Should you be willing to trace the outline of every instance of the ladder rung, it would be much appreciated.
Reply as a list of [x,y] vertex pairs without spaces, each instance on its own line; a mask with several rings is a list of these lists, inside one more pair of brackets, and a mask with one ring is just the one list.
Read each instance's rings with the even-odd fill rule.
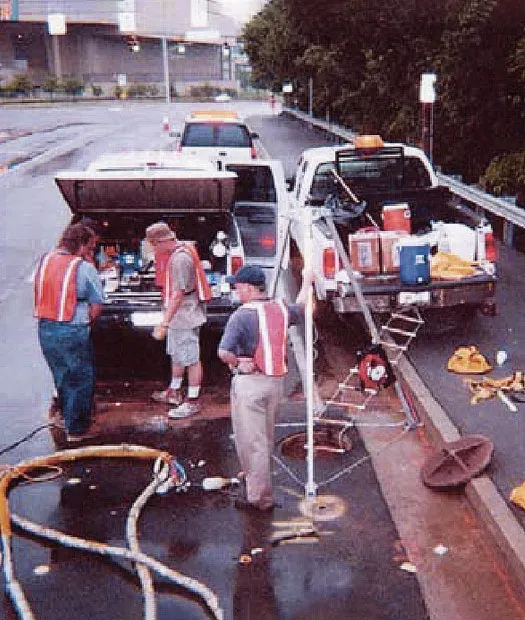
[[407,351],[408,349],[408,345],[404,345],[393,343],[386,341],[380,341],[381,344],[391,348],[398,349],[403,351]]
[[409,332],[398,328],[390,327],[386,325],[385,325],[381,328],[383,329],[390,332],[403,335],[411,338],[415,337],[417,332]]
[[424,324],[424,320],[419,317],[412,317],[397,313],[393,313],[390,318],[391,319],[400,319],[405,321],[410,322],[421,324]]

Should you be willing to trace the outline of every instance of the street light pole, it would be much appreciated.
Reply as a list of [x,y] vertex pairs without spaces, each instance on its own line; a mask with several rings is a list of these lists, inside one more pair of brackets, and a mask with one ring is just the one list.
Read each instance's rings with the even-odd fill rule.
[[167,36],[162,36],[161,39],[162,45],[163,67],[166,98],[166,104],[169,106],[171,99],[169,69],[168,53],[167,40]]
[[432,163],[433,155],[434,123],[434,105],[436,97],[435,88],[435,84],[437,77],[434,73],[425,73],[421,75],[420,92],[420,101],[422,105],[422,148],[429,159]]

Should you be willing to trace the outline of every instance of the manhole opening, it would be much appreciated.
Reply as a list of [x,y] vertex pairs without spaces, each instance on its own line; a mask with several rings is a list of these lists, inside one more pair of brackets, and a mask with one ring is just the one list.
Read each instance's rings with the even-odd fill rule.
[[[353,443],[351,439],[348,435],[350,428],[341,428],[335,425],[315,428],[313,434],[315,457],[320,458],[332,457],[348,453],[352,448]],[[291,434],[280,441],[280,450],[283,456],[294,459],[299,459],[304,460],[306,457],[307,431]]]

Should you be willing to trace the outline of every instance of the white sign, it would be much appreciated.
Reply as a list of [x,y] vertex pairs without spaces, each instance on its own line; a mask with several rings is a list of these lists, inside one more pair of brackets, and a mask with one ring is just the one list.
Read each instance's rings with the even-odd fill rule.
[[125,87],[127,84],[127,74],[117,74],[117,83],[119,87]]
[[53,13],[48,15],[48,30],[50,35],[66,35],[66,22],[64,14],[57,13]]
[[282,92],[286,94],[292,93],[293,91],[293,87],[292,83],[288,82],[284,82],[282,86]]
[[191,0],[191,28],[206,28],[208,25],[208,0]]
[[434,103],[436,99],[435,85],[437,78],[436,74],[430,73],[425,73],[421,75],[420,94],[419,99],[421,103]]
[[186,41],[193,42],[217,42],[221,40],[220,32],[216,30],[206,29],[201,30],[191,30],[186,32],[184,37]]

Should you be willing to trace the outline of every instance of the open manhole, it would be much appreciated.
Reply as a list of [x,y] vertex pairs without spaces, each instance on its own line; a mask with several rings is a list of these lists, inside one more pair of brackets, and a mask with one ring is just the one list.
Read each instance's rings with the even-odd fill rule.
[[344,515],[346,511],[346,504],[340,497],[333,495],[325,495],[323,496],[318,496],[312,499],[304,499],[299,502],[299,511],[305,516],[315,521],[328,521],[337,519]]
[[[317,458],[338,455],[342,455],[350,451],[352,447],[352,441],[347,434],[351,427],[335,425],[316,426],[313,431],[314,451]],[[304,460],[306,456],[307,434],[306,430],[301,432],[292,434],[281,440],[280,445],[280,450],[283,456],[294,459],[299,459]]]

